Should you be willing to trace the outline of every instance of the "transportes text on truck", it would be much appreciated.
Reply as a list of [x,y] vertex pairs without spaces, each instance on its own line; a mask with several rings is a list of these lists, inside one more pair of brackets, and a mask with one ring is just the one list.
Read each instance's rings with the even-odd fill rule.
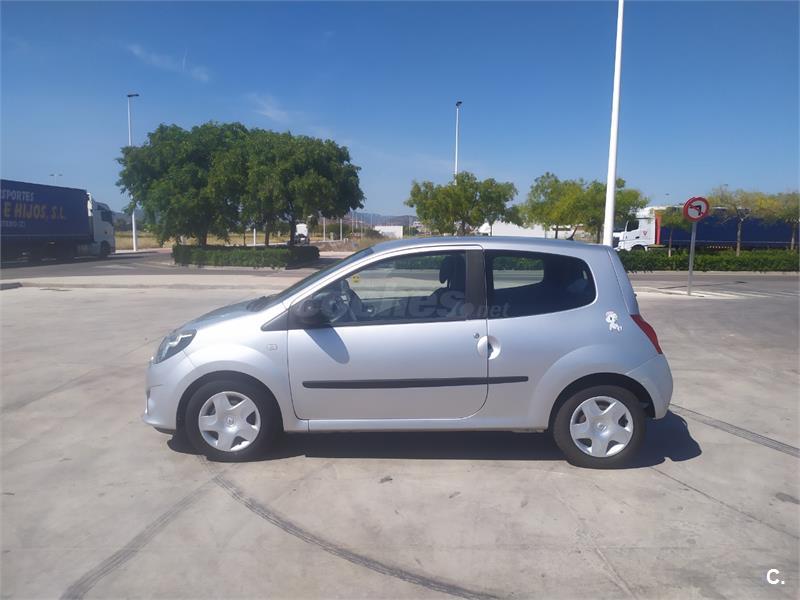
[[78,256],[107,256],[115,251],[115,239],[112,212],[107,205],[94,200],[89,192],[83,189],[53,186],[2,179],[0,183],[0,213],[2,220],[0,227],[1,250],[3,261],[26,257],[35,262],[45,258],[69,259]]

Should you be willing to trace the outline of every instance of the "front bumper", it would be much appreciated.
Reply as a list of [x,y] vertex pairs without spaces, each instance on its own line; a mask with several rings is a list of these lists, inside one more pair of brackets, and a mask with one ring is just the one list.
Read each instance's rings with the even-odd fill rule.
[[185,352],[181,352],[161,363],[157,364],[150,363],[147,370],[146,383],[146,395],[145,410],[142,416],[143,421],[159,430],[172,431],[177,430],[177,412],[181,397],[184,391],[182,385],[188,374],[194,369]]
[[673,380],[667,360],[663,355],[658,355],[625,375],[637,381],[646,389],[652,400],[654,408],[654,417],[658,419],[663,418],[666,414],[670,403],[673,390]]

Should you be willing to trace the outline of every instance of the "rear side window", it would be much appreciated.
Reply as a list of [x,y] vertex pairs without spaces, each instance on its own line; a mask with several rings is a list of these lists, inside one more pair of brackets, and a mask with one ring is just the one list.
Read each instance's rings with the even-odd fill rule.
[[543,253],[507,251],[486,251],[487,300],[488,318],[508,318],[557,312],[576,308],[590,304],[595,299],[595,287],[590,270],[585,262],[573,257]]

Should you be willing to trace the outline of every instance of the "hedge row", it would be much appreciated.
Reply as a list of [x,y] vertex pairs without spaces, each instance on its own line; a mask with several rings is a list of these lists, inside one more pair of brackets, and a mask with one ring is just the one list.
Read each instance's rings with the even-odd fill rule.
[[[733,251],[724,251],[716,253],[696,253],[693,267],[698,271],[800,271],[800,259],[797,251],[779,250],[753,250],[743,252],[737,257]],[[648,251],[620,251],[619,256],[626,270],[630,272],[665,270],[688,270],[689,257],[688,252],[673,252],[671,258],[664,250],[652,250]]]
[[277,268],[298,266],[314,262],[319,258],[319,249],[315,246],[291,246],[260,248],[217,246],[198,247],[178,244],[172,247],[172,255],[175,263],[180,265],[215,266],[243,266],[257,268]]

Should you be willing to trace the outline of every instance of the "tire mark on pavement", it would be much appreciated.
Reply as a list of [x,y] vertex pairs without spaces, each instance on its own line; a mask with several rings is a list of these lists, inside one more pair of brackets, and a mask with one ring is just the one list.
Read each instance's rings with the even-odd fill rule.
[[213,482],[220,487],[232,498],[256,515],[289,534],[305,542],[316,546],[332,555],[369,570],[441,593],[461,598],[479,600],[493,600],[499,597],[487,593],[473,590],[422,575],[384,563],[341,547],[304,529],[295,523],[283,517],[260,502],[247,496],[231,481],[220,475],[214,478]]
[[773,439],[697,412],[671,403],[670,410],[677,415],[697,421],[747,440],[792,456],[796,458],[800,458],[800,449]]
[[67,589],[61,596],[61,600],[78,600],[83,598],[96,584],[110,573],[122,566],[132,558],[146,545],[168,524],[197,501],[206,492],[210,489],[210,485],[215,479],[206,482],[172,506],[153,521],[119,550],[88,571],[71,585]]
[[738,508],[703,491],[682,480],[667,473],[653,466],[651,469],[659,474],[712,501],[747,518],[772,530],[790,537],[796,540],[800,539],[800,536],[782,529],[762,520],[748,512]]
[[[605,574],[610,582],[619,590],[620,595],[624,595],[630,598],[636,598],[635,594],[621,573],[615,568],[611,562],[599,547],[594,537],[586,524],[586,519],[580,511],[574,508],[568,499],[568,496],[561,493],[557,480],[555,480],[552,487],[555,497],[560,504],[565,507],[575,521],[579,525],[577,533],[580,538],[586,541],[607,571]],[[600,488],[595,484],[598,489]]]

